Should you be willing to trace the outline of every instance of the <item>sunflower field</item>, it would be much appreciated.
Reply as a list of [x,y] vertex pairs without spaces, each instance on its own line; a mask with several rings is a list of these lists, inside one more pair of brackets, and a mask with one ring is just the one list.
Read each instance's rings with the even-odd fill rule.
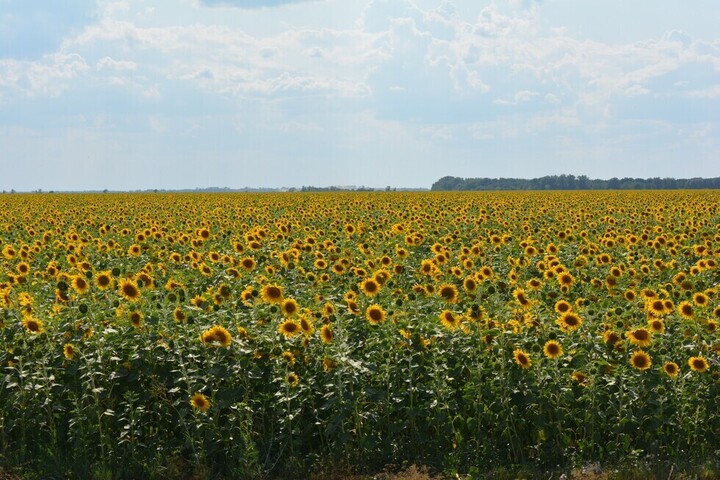
[[319,471],[380,471],[384,466],[416,463],[447,472],[469,473],[495,466],[529,465],[541,469],[645,457],[670,462],[703,462],[720,454],[720,191],[648,191],[642,192],[419,193],[415,192],[232,194],[15,194],[0,197],[0,467],[6,471],[80,478],[224,478],[303,477]]

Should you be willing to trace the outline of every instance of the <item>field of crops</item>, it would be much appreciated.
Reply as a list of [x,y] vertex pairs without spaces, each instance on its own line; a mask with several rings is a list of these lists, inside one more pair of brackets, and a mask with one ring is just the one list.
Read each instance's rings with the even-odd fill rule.
[[670,462],[702,462],[720,454],[720,286],[720,191],[663,192],[208,194],[3,195],[0,200],[0,468],[82,478],[240,478],[301,476],[331,469],[378,471],[388,464],[415,463],[462,473],[487,470],[488,465],[554,468],[590,461],[611,462],[642,456]]

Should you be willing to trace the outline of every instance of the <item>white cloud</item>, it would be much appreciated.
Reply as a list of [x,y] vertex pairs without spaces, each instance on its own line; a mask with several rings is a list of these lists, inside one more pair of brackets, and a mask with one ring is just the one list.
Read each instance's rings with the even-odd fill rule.
[[137,63],[130,61],[118,60],[120,61],[115,60],[110,57],[104,57],[96,63],[96,69],[99,70],[108,69],[122,71],[133,71],[137,69]]

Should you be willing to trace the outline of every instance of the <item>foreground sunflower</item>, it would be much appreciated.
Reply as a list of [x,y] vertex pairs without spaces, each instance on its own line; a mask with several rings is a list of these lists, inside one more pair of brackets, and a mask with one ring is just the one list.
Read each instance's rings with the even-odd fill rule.
[[665,374],[672,378],[674,378],[678,376],[679,372],[679,366],[674,362],[666,362],[663,366],[663,370]]
[[524,369],[528,369],[531,367],[532,363],[531,359],[528,353],[520,349],[516,349],[513,353],[515,363]]
[[63,350],[63,354],[65,359],[69,361],[73,360],[76,354],[76,350],[74,345],[69,343],[68,343],[64,345]]
[[694,372],[701,373],[705,372],[709,367],[709,365],[706,359],[698,356],[699,357],[691,357],[688,361],[689,366]]
[[372,324],[378,324],[383,322],[386,318],[386,312],[381,306],[377,304],[373,304],[366,309],[366,319]]
[[45,333],[44,324],[41,320],[28,316],[26,316],[22,321],[23,327],[29,332],[33,334],[40,334]]
[[297,301],[292,298],[287,298],[281,301],[281,310],[284,316],[289,317],[296,315],[299,310],[299,306]]
[[281,287],[276,285],[264,285],[261,291],[261,299],[267,303],[274,304],[278,304],[282,302],[283,296],[283,291]]
[[645,328],[636,328],[636,329],[628,331],[625,334],[629,341],[635,345],[639,347],[645,347],[649,346],[652,342],[651,333]]
[[652,365],[651,357],[645,352],[641,350],[636,350],[632,355],[630,360],[630,364],[635,368],[642,371],[648,370]]
[[449,330],[454,330],[460,327],[462,321],[462,317],[454,313],[449,310],[443,310],[439,316],[441,322],[443,326]]
[[556,322],[560,328],[564,331],[569,332],[573,331],[577,329],[581,326],[583,322],[582,318],[573,312],[569,311],[559,317]]
[[328,325],[323,325],[323,326],[320,331],[320,335],[323,342],[323,343],[328,344],[332,343],[333,339],[334,339],[334,335],[330,326]]
[[287,338],[293,337],[301,333],[302,331],[301,325],[292,320],[287,320],[282,322],[278,328],[278,332]]
[[559,342],[554,340],[550,340],[545,343],[543,348],[543,352],[546,357],[550,359],[555,359],[562,355],[563,351],[562,347]]
[[122,296],[126,299],[130,301],[137,301],[140,297],[140,293],[139,289],[137,285],[134,281],[127,279],[123,279],[120,283],[119,289]]
[[201,412],[206,412],[210,408],[211,404],[208,398],[204,395],[200,393],[195,393],[190,399],[190,404],[192,407],[194,409]]
[[232,336],[228,330],[221,326],[216,325],[203,332],[201,336],[201,341],[206,345],[227,347],[231,344],[232,340]]

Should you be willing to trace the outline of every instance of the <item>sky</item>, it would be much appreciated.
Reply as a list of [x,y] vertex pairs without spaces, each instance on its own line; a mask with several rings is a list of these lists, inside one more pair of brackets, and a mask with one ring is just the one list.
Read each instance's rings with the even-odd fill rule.
[[547,175],[574,174],[603,179],[614,177],[720,177],[720,3],[716,0],[450,0],[72,0],[0,0],[0,190],[111,190],[322,186],[429,187],[442,176],[535,178]]

